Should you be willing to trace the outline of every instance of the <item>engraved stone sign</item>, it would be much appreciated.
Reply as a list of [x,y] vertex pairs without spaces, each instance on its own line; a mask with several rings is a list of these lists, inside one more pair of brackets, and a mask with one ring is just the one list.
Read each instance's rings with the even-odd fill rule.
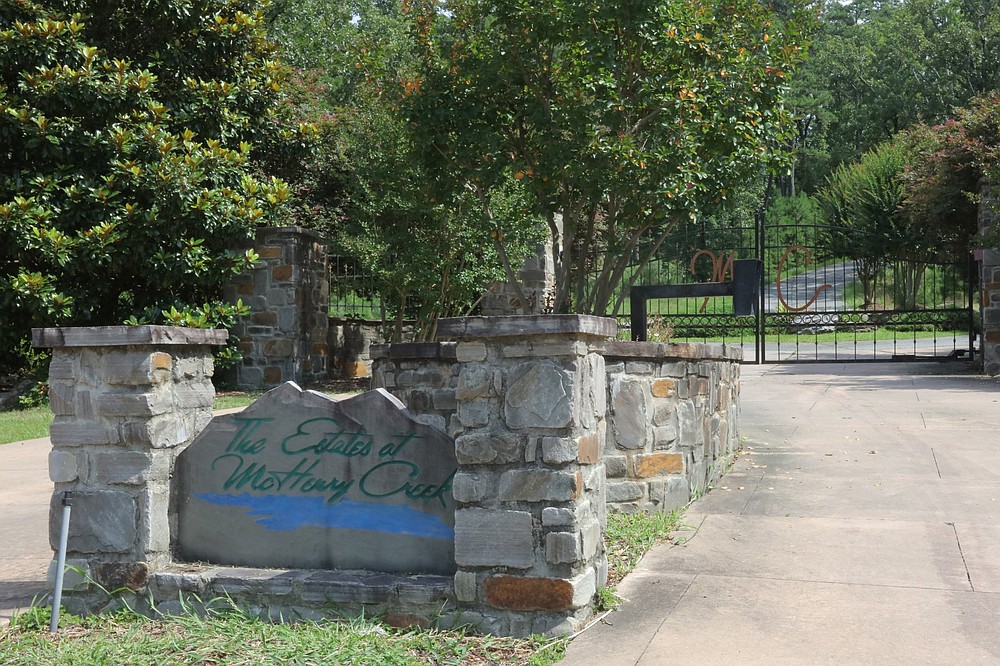
[[338,401],[289,382],[265,394],[242,412],[217,417],[178,458],[175,480],[178,556],[183,560],[258,567],[352,569],[397,572],[448,574],[454,572],[454,501],[451,488],[457,465],[453,439],[440,430],[413,420],[400,401],[381,389]]

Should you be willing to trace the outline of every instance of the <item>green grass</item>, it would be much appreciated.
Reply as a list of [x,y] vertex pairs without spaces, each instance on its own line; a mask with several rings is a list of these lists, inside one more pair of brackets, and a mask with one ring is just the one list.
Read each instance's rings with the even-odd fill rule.
[[671,533],[680,527],[683,513],[676,510],[666,514],[612,513],[608,515],[605,539],[609,567],[608,586],[613,587],[634,569],[644,554],[657,543],[670,539]]
[[53,419],[53,415],[48,405],[28,409],[0,412],[0,444],[33,439],[47,436],[49,426]]
[[515,664],[543,666],[557,662],[564,653],[566,641],[537,636],[524,639],[469,635],[462,632],[395,628],[370,620],[312,622],[273,624],[255,619],[234,610],[202,617],[191,615],[153,620],[128,612],[80,618],[63,615],[59,633],[48,634],[48,609],[33,609],[0,632],[0,653],[6,666],[36,666],[78,664],[105,664],[119,666],[160,664],[183,665],[248,665],[320,664],[397,665],[448,664],[464,665]]

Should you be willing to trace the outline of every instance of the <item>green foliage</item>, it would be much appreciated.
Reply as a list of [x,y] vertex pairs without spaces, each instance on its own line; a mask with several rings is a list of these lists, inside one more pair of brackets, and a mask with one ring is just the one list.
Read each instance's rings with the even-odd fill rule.
[[942,123],[975,98],[1000,87],[1000,0],[895,0],[888,2],[857,0],[849,3],[823,3],[820,32],[810,50],[810,57],[792,80],[791,104],[798,128],[795,145],[799,155],[794,167],[781,181],[782,191],[789,195],[797,185],[812,193],[821,186],[828,172],[843,162],[851,162],[914,123]]
[[[767,6],[752,2],[636,2],[602,3],[580,0],[514,5],[483,0],[416,0],[406,5],[419,48],[420,70],[402,84],[402,105],[441,187],[475,193],[488,211],[490,194],[515,180],[531,194],[534,210],[546,220],[556,242],[553,255],[557,280],[556,310],[601,313],[615,311],[614,292],[640,245],[645,249],[640,264],[654,256],[676,221],[717,210],[737,187],[779,160],[768,148],[781,144],[786,119],[782,104],[786,77],[800,58],[809,21],[803,3],[790,3],[786,15],[778,18]],[[504,232],[514,225],[493,215]]]
[[668,540],[673,532],[681,526],[682,511],[673,511],[668,513],[610,513],[608,517],[605,538],[609,568],[609,577],[608,586],[612,587],[635,568],[645,553],[657,543]]
[[[505,263],[516,268],[540,238],[522,187],[513,181],[482,198],[469,191],[443,186],[428,170],[409,121],[397,99],[414,91],[401,82],[412,82],[416,56],[405,18],[396,3],[359,0],[341,5],[324,0],[310,0],[304,3],[277,3],[270,28],[290,61],[304,67],[293,79],[290,114],[315,124],[318,140],[310,157],[279,171],[292,182],[303,205],[294,212],[300,224],[322,230],[333,240],[333,253],[351,257],[373,274],[374,289],[393,321],[393,337],[399,338],[404,318],[417,321],[417,338],[433,337],[438,317],[467,314],[491,282],[508,279]],[[328,31],[318,40],[311,16],[319,12]],[[498,215],[513,226],[502,234],[492,217]]]
[[831,224],[827,233],[832,255],[855,259],[858,278],[864,290],[864,308],[874,306],[875,281],[880,269],[893,257],[900,257],[910,245],[911,239],[906,228],[897,215],[897,210],[903,201],[904,192],[901,174],[910,155],[900,142],[886,142],[863,156],[859,162],[840,165],[828,178],[826,184],[818,196]]
[[263,33],[262,1],[205,0],[195,10],[184,0],[64,1],[8,0],[0,8],[0,156],[0,308],[5,324],[0,333],[0,368],[17,362],[10,351],[32,326],[114,324],[149,310],[217,302],[228,277],[250,265],[252,257],[237,249],[256,225],[277,222],[290,191],[282,181],[255,176],[254,147],[276,144],[294,135],[275,126],[270,115],[286,72],[274,59]]

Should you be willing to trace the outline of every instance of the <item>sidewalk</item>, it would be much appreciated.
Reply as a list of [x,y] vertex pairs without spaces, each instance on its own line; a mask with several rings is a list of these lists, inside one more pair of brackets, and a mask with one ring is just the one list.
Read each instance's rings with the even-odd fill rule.
[[742,428],[747,450],[718,486],[687,511],[688,541],[655,547],[618,589],[626,604],[570,643],[565,666],[644,664],[1000,664],[1000,382],[967,374],[962,364],[896,364],[743,366]]

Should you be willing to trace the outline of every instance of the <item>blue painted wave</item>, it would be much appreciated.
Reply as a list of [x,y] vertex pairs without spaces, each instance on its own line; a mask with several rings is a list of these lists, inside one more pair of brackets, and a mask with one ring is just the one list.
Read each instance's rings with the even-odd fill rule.
[[342,500],[331,506],[323,497],[302,497],[282,495],[253,495],[246,493],[235,495],[216,493],[200,493],[193,496],[210,504],[222,506],[240,506],[248,508],[248,516],[260,516],[255,522],[270,531],[292,531],[305,526],[311,526],[385,532],[439,539],[454,539],[454,529],[443,522],[441,518],[403,505]]

